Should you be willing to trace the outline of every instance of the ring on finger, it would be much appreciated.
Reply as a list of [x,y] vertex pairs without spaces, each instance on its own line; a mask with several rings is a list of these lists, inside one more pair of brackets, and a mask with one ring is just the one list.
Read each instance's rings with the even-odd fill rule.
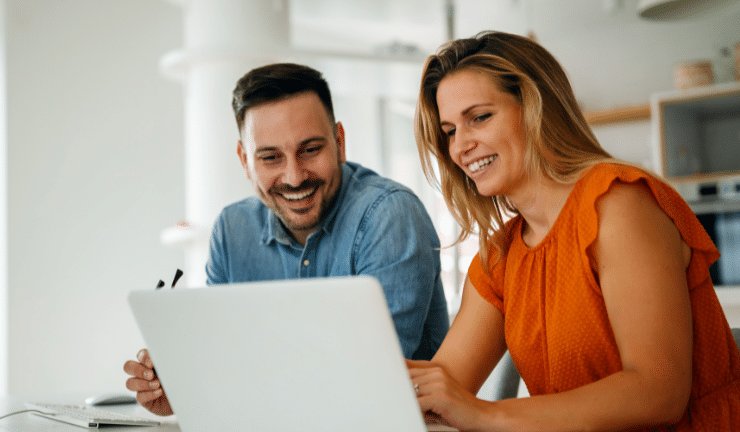
[[418,383],[414,383],[413,388],[417,396],[420,394],[419,389],[419,385]]

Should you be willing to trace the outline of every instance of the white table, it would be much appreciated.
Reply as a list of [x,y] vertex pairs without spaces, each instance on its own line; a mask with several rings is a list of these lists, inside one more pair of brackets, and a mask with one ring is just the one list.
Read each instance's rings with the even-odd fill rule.
[[[22,413],[0,420],[0,431],[27,432],[78,432],[96,429],[87,429],[41,417],[31,413]],[[106,409],[124,414],[156,420],[162,424],[158,426],[146,427],[131,427],[119,426],[115,427],[115,432],[181,432],[175,416],[161,417],[153,414],[137,404],[100,407]],[[40,398],[18,397],[0,397],[0,416],[10,413],[26,409],[25,402],[51,403],[79,405],[84,405],[84,397],[67,395]]]

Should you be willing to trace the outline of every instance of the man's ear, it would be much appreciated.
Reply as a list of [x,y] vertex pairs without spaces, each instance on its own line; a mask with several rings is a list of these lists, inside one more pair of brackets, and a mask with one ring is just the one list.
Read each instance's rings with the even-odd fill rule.
[[244,171],[247,178],[251,180],[248,164],[246,151],[241,140],[238,140],[237,145],[237,154]]
[[345,134],[344,129],[341,122],[337,122],[336,127],[336,140],[341,163],[346,162],[345,139]]

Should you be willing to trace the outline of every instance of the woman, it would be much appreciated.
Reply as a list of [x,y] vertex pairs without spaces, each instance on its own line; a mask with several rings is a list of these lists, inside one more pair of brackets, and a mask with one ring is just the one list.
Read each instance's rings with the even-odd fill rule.
[[[416,123],[417,142],[427,177],[434,179],[433,160],[438,163],[443,195],[463,230],[461,239],[477,230],[481,249],[469,268],[459,312],[441,348],[430,362],[407,362],[421,409],[428,417],[462,430],[521,431],[632,430],[636,429],[726,431],[740,428],[740,356],[712,285],[707,267],[718,258],[717,250],[685,202],[670,187],[649,173],[613,159],[599,146],[578,106],[564,71],[547,51],[527,38],[489,31],[472,38],[450,42],[428,59],[423,74]],[[508,347],[531,397],[491,402],[474,397]]]

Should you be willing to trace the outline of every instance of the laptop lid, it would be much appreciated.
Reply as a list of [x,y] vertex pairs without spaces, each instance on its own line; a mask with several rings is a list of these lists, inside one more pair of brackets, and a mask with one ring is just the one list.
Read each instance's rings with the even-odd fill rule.
[[127,299],[183,432],[256,430],[261,431],[345,431],[426,431],[407,372],[402,353],[381,287],[372,277],[358,277],[318,278],[225,285],[194,289],[133,291]]

